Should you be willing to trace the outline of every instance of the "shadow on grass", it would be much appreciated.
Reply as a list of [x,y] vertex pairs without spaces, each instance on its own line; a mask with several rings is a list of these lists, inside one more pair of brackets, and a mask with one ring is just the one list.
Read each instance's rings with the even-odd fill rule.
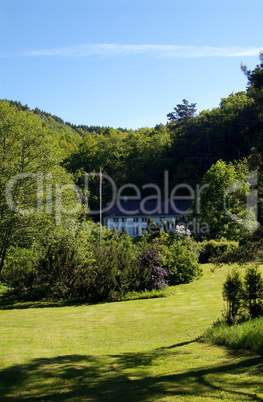
[[37,301],[29,300],[23,300],[19,299],[17,295],[12,290],[6,289],[8,290],[0,292],[0,310],[28,309],[35,308],[41,308],[64,307],[73,306],[77,307],[83,305],[91,305],[98,304],[106,302],[100,302],[94,303],[82,301],[73,300],[69,300],[51,301],[53,300],[45,301],[41,300]]
[[146,300],[167,297],[161,294],[157,295],[145,296],[143,293],[142,296],[138,296],[135,298],[131,298],[116,300],[107,300],[95,302],[81,301],[74,300],[48,301],[39,301],[21,300],[15,295],[11,291],[7,291],[1,294],[0,295],[0,310],[28,309],[33,308],[43,308],[62,307],[66,307],[70,306],[77,307],[83,305],[95,305],[107,303],[121,302],[125,302],[139,300]]
[[[256,388],[258,393],[262,392],[262,380],[263,363],[260,357],[245,356],[242,360],[231,364],[211,365],[203,368],[184,372],[180,372],[180,367],[175,367],[174,373],[164,374],[153,376],[149,373],[150,368],[159,358],[164,359],[174,353],[178,355],[183,354],[179,348],[183,344],[177,344],[163,350],[159,349],[146,353],[125,353],[121,355],[95,356],[71,355],[52,358],[35,359],[27,364],[13,366],[0,371],[0,383],[1,401],[63,401],[67,400],[74,401],[86,400],[95,401],[132,401],[141,402],[164,398],[181,398],[208,397],[218,399],[225,393],[233,400],[244,400],[263,401],[261,397],[254,394]],[[250,375],[249,381],[245,374]]]
[[8,298],[0,298],[0,310],[16,310],[14,309],[21,310],[23,309],[42,308],[63,307],[72,306],[91,305],[91,303],[71,302],[60,301],[56,302],[50,301],[20,301],[16,299],[11,300],[9,296]]

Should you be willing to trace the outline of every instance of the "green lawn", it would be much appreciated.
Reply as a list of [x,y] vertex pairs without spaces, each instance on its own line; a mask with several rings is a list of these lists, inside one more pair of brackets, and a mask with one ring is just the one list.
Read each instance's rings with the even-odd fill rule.
[[204,269],[204,275],[200,280],[174,288],[169,297],[90,305],[59,307],[44,307],[40,304],[19,304],[0,307],[0,401],[133,401],[210,401],[222,399],[226,401],[263,401],[263,359],[258,354],[234,352],[221,347],[196,341],[214,321],[221,316],[223,305],[221,293],[226,271],[225,267],[212,273],[208,264]]

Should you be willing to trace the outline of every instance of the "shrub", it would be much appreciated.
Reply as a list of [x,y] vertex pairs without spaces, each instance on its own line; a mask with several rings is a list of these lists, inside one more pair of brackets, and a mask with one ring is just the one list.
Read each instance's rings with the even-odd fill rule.
[[[158,231],[146,234],[140,242],[143,244],[153,245],[158,243],[160,247],[160,253],[163,258],[162,267],[165,268],[169,275],[169,284],[174,285],[183,283],[187,283],[199,277],[202,273],[202,269],[198,263],[198,259],[200,254],[200,245],[192,238],[189,230],[183,225],[174,224],[173,222],[167,223],[163,222],[163,226],[164,232],[158,224]],[[153,227],[157,226],[151,222]],[[161,272],[158,276],[162,276]]]
[[62,230],[61,228],[56,228],[48,238],[43,238],[38,244],[34,244],[31,249],[11,249],[4,268],[2,276],[7,285],[13,288],[20,298],[33,300],[50,299],[68,299],[74,296],[75,292],[75,283],[78,277],[83,276],[83,272],[90,268],[91,256],[87,246],[87,241],[75,229]]
[[249,265],[246,269],[245,275],[243,280],[240,272],[237,268],[233,268],[228,274],[225,282],[223,286],[223,297],[227,302],[227,309],[226,320],[229,325],[237,322],[237,316],[240,315],[242,319],[249,317],[253,319],[263,315],[263,281],[262,276],[258,269],[255,265]]
[[37,262],[34,279],[28,294],[32,298],[36,300],[43,299],[53,299],[55,300],[64,299],[68,300],[74,298],[81,299],[87,299],[83,293],[79,294],[76,286],[81,278],[82,282],[85,282],[85,286],[88,291],[87,284],[91,281],[88,278],[88,273],[91,274],[92,262],[92,255],[83,239],[76,233],[69,231],[62,233],[58,231],[50,238]]
[[96,228],[92,226],[79,224],[65,229],[57,227],[47,236],[38,239],[38,243],[34,243],[31,249],[11,248],[7,259],[7,263],[3,271],[3,278],[8,286],[12,287],[21,299],[34,300],[70,300],[96,302],[107,300],[121,300],[126,293],[134,291],[138,292],[155,289],[164,289],[168,284],[170,279],[171,284],[185,283],[199,276],[201,272],[197,261],[199,253],[197,243],[186,234],[180,232],[177,239],[173,241],[168,234],[164,234],[157,240],[152,240],[145,235],[136,245],[128,235],[103,230],[102,245],[99,244]]
[[197,278],[201,275],[202,271],[200,266],[198,263],[198,251],[194,244],[196,242],[190,240],[183,241],[176,241],[171,245],[164,250],[165,256],[165,265],[169,272],[169,279],[171,285],[177,285],[183,283],[187,283]]
[[101,244],[94,243],[89,246],[92,253],[93,263],[93,280],[92,287],[90,287],[90,298],[92,301],[113,300],[119,300],[125,293],[136,289],[138,285],[138,280],[137,255],[133,247],[127,247],[127,243],[121,239],[117,245],[111,242]]
[[11,246],[8,251],[6,258],[5,264],[1,276],[1,280],[6,284],[13,289],[16,294],[26,298],[30,292],[32,288],[37,272],[37,265],[39,257],[37,250]]
[[229,324],[231,324],[235,321],[236,317],[240,310],[242,303],[242,297],[243,293],[242,280],[240,273],[236,268],[233,268],[228,274],[225,282],[223,286],[223,297],[227,302],[227,312],[226,319]]
[[199,261],[201,262],[199,263],[207,263],[212,259],[220,257],[226,253],[230,253],[237,249],[238,245],[238,242],[234,241],[230,241],[226,239],[222,238],[219,240],[213,240],[205,241],[201,243],[200,257]]
[[73,300],[97,302],[107,300],[118,300],[127,292],[140,289],[158,288],[157,278],[159,281],[157,266],[152,266],[147,272],[148,277],[147,286],[145,286],[145,275],[140,275],[145,267],[139,267],[140,257],[132,240],[128,235],[122,236],[116,234],[104,233],[104,240],[101,247],[93,233],[90,240],[88,232],[71,229],[64,231],[57,229],[48,239],[43,239],[43,243],[32,249],[12,249],[7,259],[8,263],[3,272],[3,278],[8,285],[13,288],[20,298],[30,300]]
[[248,310],[251,318],[255,318],[260,316],[263,312],[263,305],[262,301],[263,297],[263,280],[261,274],[258,269],[258,267],[254,265],[250,265],[247,269],[245,274],[244,281],[243,301],[245,306]]
[[159,289],[163,288],[167,286],[169,274],[166,268],[162,266],[163,258],[161,254],[161,248],[157,241],[148,247],[142,250],[141,256],[139,262],[139,274],[141,278],[138,290],[145,290]]

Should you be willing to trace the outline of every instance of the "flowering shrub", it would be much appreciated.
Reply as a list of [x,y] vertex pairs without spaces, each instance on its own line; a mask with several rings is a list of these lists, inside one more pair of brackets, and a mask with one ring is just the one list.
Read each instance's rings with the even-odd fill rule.
[[191,232],[188,228],[187,230],[184,225],[176,225],[175,228],[174,233],[176,238],[181,239],[186,237],[190,237],[191,236]]
[[160,289],[166,287],[168,283],[169,274],[167,269],[163,267],[163,258],[161,254],[161,247],[156,243],[154,243],[147,248],[142,250],[142,254],[139,263],[140,268],[141,272],[144,272],[144,281],[141,281],[140,286],[140,290],[145,290]]

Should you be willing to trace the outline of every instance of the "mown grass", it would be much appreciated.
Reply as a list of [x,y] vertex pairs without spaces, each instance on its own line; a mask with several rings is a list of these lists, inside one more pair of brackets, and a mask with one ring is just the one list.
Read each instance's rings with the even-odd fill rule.
[[262,357],[255,353],[243,353],[233,354],[229,349],[208,343],[199,342],[198,338],[222,315],[222,284],[226,276],[227,268],[210,272],[210,266],[206,264],[202,278],[189,284],[170,289],[171,293],[169,297],[125,301],[92,305],[72,305],[64,306],[16,303],[2,304],[0,308],[0,401],[140,401],[215,401],[221,399],[228,401],[263,401],[263,366]]
[[229,347],[233,349],[238,349],[251,350],[255,352],[259,353],[263,355],[263,318],[259,318],[239,324],[238,325],[229,327],[228,325],[224,324],[219,324],[207,330],[202,339],[219,345],[223,345]]

